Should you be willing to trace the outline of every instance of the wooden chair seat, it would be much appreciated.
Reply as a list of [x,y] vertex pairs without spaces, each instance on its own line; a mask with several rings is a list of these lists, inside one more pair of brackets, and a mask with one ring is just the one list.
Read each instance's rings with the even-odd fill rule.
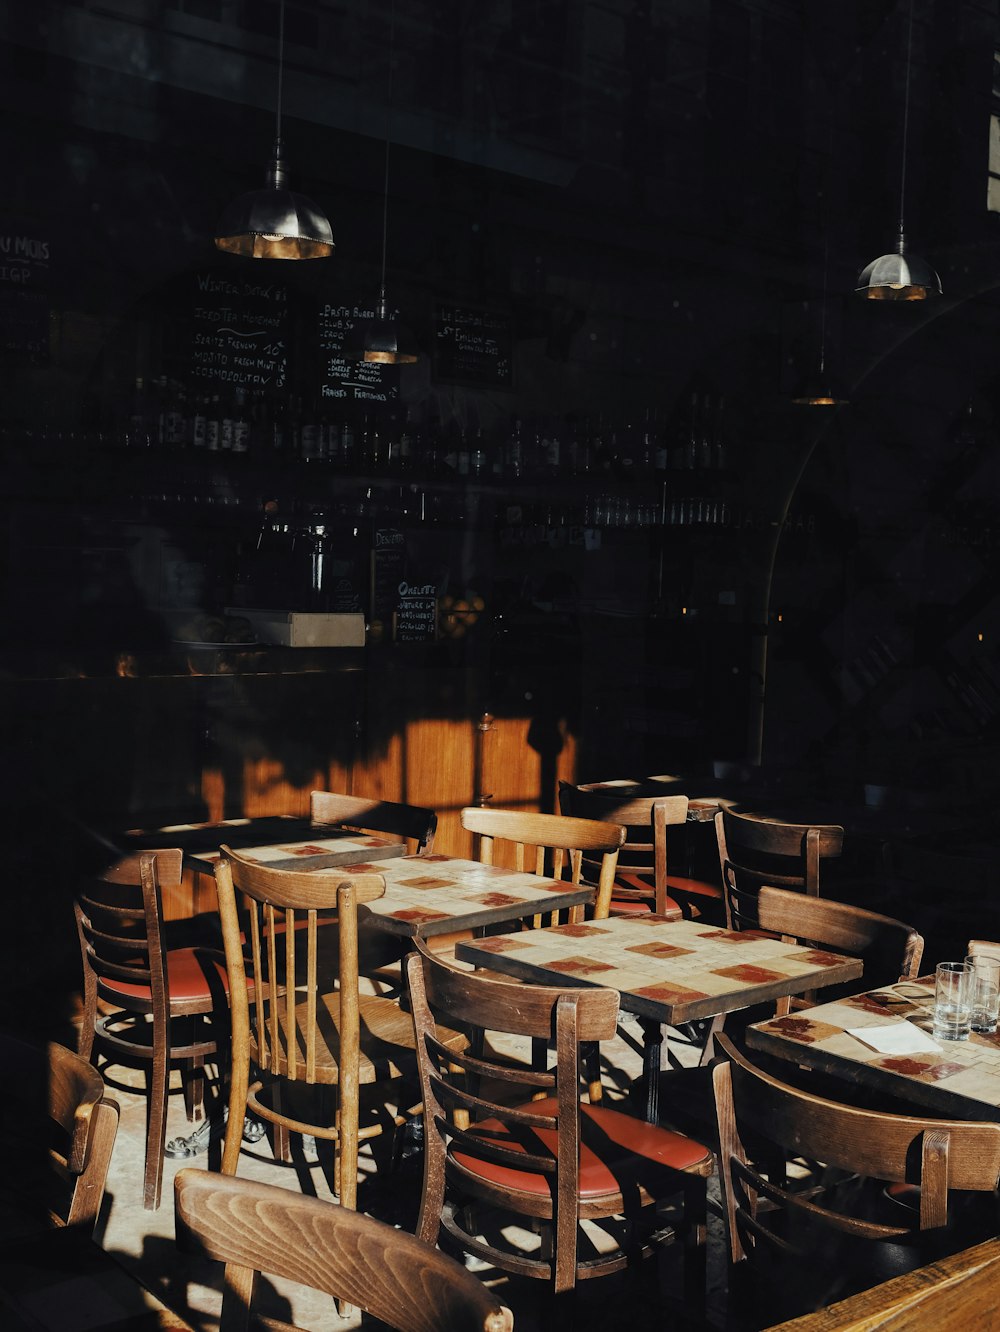
[[[414,1069],[414,1039],[411,1019],[395,1000],[381,996],[359,996],[358,1009],[360,1032],[358,1082],[369,1084],[401,1077]],[[314,1081],[332,1086],[339,1081],[341,1058],[341,998],[339,990],[316,997]],[[288,1016],[282,1007],[279,1013],[278,1040],[269,1050],[270,1072],[282,1077],[291,1077],[288,1055]],[[296,1004],[294,1026],[297,1064],[305,1064],[305,1052],[302,1046],[302,1033],[310,1030],[310,1000]],[[460,1033],[451,1030],[446,1043],[452,1048],[461,1049],[466,1042]],[[253,1059],[259,1058],[256,1043],[251,1041],[251,1050]]]
[[[660,1166],[669,1170],[712,1173],[713,1154],[699,1142],[604,1105],[580,1105],[580,1135],[579,1195],[583,1200],[608,1199],[621,1194],[626,1183],[649,1178],[651,1167]],[[448,1163],[460,1170],[469,1184],[472,1176],[499,1188],[551,1197],[552,1174],[512,1168],[499,1163],[471,1157],[456,1147]],[[497,1119],[485,1119],[476,1123],[475,1134],[514,1152],[540,1153],[556,1158],[558,1131],[543,1127],[520,1129],[516,1137],[511,1133],[511,1126]],[[558,1109],[555,1097],[548,1097],[519,1106],[520,1110],[553,1117]]]
[[[193,1012],[203,1012],[205,1003],[210,1003],[214,997],[229,993],[224,954],[193,948],[183,948],[169,951],[165,956],[168,986],[175,1014],[182,1015],[186,1004],[194,1004]],[[103,981],[101,988],[124,1001],[128,999],[151,1002],[151,990],[148,984],[130,982],[110,977]]]

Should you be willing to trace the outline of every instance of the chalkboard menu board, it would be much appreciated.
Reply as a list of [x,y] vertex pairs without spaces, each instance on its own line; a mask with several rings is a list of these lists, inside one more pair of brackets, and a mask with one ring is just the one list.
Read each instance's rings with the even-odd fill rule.
[[400,598],[400,587],[405,583],[406,571],[406,554],[404,534],[400,530],[389,528],[376,528],[373,535],[373,545],[371,553],[371,585],[370,614],[373,621],[380,621],[385,625],[390,626]]
[[434,379],[487,388],[510,388],[512,380],[512,336],[509,316],[488,310],[438,303],[435,307],[432,367]]
[[0,348],[5,354],[33,361],[47,359],[49,350],[49,308],[48,287],[50,243],[29,228],[9,219],[0,219]]
[[404,582],[399,587],[399,596],[395,616],[394,638],[398,642],[421,642],[434,641],[437,636],[437,605],[436,588],[434,584],[411,586]]
[[288,292],[283,283],[230,270],[198,271],[193,276],[190,339],[190,372],[194,379],[215,386],[243,387],[266,392],[283,389],[287,380],[288,312]]
[[358,401],[377,409],[379,404],[393,403],[399,397],[399,365],[366,362],[350,358],[345,353],[345,343],[360,321],[375,318],[375,309],[355,304],[339,304],[325,303],[319,308],[318,331],[318,344],[320,360],[320,397],[327,402],[339,400]]

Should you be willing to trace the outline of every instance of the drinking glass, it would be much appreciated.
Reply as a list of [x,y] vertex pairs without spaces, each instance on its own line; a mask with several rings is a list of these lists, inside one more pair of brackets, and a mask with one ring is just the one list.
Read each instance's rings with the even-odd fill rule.
[[935,980],[935,1001],[932,1030],[934,1038],[948,1040],[966,1040],[970,1034],[971,1024],[971,970],[965,962],[942,962],[937,965]]
[[993,1032],[997,1029],[1000,1006],[1000,954],[975,953],[965,960],[970,972],[970,985],[971,1029],[977,1032]]

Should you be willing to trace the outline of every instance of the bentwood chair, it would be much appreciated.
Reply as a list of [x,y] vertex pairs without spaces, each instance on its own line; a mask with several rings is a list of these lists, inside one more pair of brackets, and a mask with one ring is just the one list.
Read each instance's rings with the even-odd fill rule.
[[[258,1276],[275,1276],[326,1293],[402,1332],[512,1332],[513,1316],[477,1278],[452,1258],[412,1236],[370,1216],[268,1184],[220,1176],[189,1168],[179,1171],[175,1181],[178,1244],[225,1264],[221,1332],[247,1332],[256,1325]],[[283,1322],[284,1332],[300,1332]]]
[[[757,900],[757,916],[760,929],[782,936],[787,942],[811,944],[862,958],[864,965],[864,989],[868,990],[917,976],[924,948],[924,938],[910,925],[894,918],[851,905],[773,887],[761,887]],[[859,988],[857,982],[812,993],[806,1001],[798,1001],[802,1007],[815,1002],[827,1002]],[[779,1000],[778,1015],[788,1011],[788,1000]]]
[[[313,824],[395,836],[405,839],[410,854],[431,855],[438,821],[433,809],[403,803],[359,797],[315,789],[310,796],[310,815]],[[406,941],[383,931],[366,931],[360,941],[360,972],[375,984],[380,992],[394,997],[398,994],[401,981],[401,960],[407,949]]]
[[90,1237],[99,1217],[119,1119],[119,1106],[107,1096],[102,1076],[85,1058],[55,1043],[39,1047],[4,1032],[0,1036],[0,1057],[9,1080],[0,1115],[5,1141],[9,1143],[2,1192],[16,1194],[26,1207],[38,1209],[38,1219],[54,1226],[73,1228]]
[[437,814],[431,809],[402,803],[351,796],[332,792],[315,790],[311,793],[310,804],[311,822],[316,825],[328,825],[374,833],[391,834],[405,838],[411,850],[417,854],[426,855],[431,853],[437,826]]
[[[720,1146],[719,1171],[730,1263],[755,1268],[769,1297],[785,1296],[796,1308],[780,1310],[781,1316],[818,1307],[847,1293],[844,1283],[872,1284],[888,1273],[879,1270],[887,1245],[913,1245],[915,1261],[926,1261],[931,1243],[958,1248],[974,1241],[961,1226],[949,1235],[963,1191],[983,1193],[984,1225],[996,1232],[995,1201],[990,1198],[1000,1179],[1000,1124],[935,1119],[891,1113],[838,1103],[785,1083],[751,1061],[723,1036],[718,1039],[723,1058],[712,1069]],[[886,1182],[919,1186],[919,1209],[902,1207],[887,1197]],[[822,1165],[820,1174],[797,1170],[802,1159]],[[770,1304],[768,1324],[779,1310]],[[756,1162],[767,1160],[767,1173]]]
[[[807,1007],[817,1002],[826,1002],[862,988],[871,989],[918,975],[924,944],[923,938],[907,923],[854,906],[793,891],[765,886],[760,889],[756,905],[759,927],[792,943],[807,944],[863,959],[863,980],[815,992],[791,1001],[791,1006]],[[686,1132],[693,1132],[714,1144],[714,1114],[709,1063],[715,1051],[715,1042],[724,1028],[734,1040],[748,1020],[757,1020],[763,1016],[758,1010],[714,1018],[708,1028],[699,1067],[672,1068],[660,1076],[660,1101],[666,1121]],[[827,1085],[826,1079],[811,1071],[795,1070],[794,1082],[819,1090]],[[791,1007],[788,997],[774,1003],[774,1016],[785,1016]]]
[[[607,1106],[583,1101],[580,1062],[583,1047],[615,1036],[619,1004],[617,991],[589,987],[566,990],[534,985],[510,985],[483,972],[459,971],[428,951],[420,939],[406,961],[425,1115],[425,1164],[417,1237],[435,1245],[442,1230],[465,1251],[508,1272],[549,1281],[556,1293],[572,1290],[577,1281],[617,1271],[645,1250],[643,1228],[656,1228],[656,1204],[679,1195],[684,1201],[679,1228],[687,1239],[690,1264],[703,1283],[706,1181],[713,1168],[712,1154],[698,1142]],[[555,1042],[555,1067],[540,1069],[493,1052],[492,1035]],[[590,1222],[601,1229],[613,1218],[625,1220],[625,1237],[589,1251],[581,1223]],[[533,1255],[505,1232],[503,1220],[513,1216],[542,1231],[542,1248]],[[441,1022],[461,1022],[473,1036],[469,1052],[456,1053],[442,1037]]]
[[[687,795],[641,796],[633,794],[635,784],[626,782],[575,785],[562,781],[558,792],[562,814],[623,824],[628,831],[620,852],[610,907],[611,916],[651,911],[661,915],[697,917],[716,908],[721,917],[722,892],[720,884],[670,873],[668,866],[668,828],[686,824],[689,803]],[[584,854],[584,876],[592,879],[597,869],[596,862]]]
[[820,872],[822,861],[840,857],[843,844],[843,828],[836,825],[809,826],[778,821],[761,814],[740,813],[724,807],[715,816],[727,926],[732,929],[757,928],[756,899],[759,889],[765,884],[816,896],[820,895]]
[[[392,999],[359,993],[358,918],[386,890],[382,875],[334,869],[316,872],[286,871],[252,863],[224,845],[215,874],[230,990],[233,995],[229,1108],[222,1163],[223,1174],[236,1174],[246,1111],[275,1127],[280,1156],[289,1131],[336,1144],[334,1187],[344,1208],[356,1206],[359,1144],[395,1126],[395,1118],[386,1112],[361,1125],[360,1087],[415,1076],[414,1040],[409,1018]],[[335,989],[321,975],[320,912],[335,913],[338,965]],[[451,1031],[445,1039],[460,1047],[465,1038]],[[336,1092],[335,1108],[327,1095]]]
[[626,829],[619,824],[560,815],[466,806],[461,812],[461,827],[479,836],[478,858],[485,865],[496,863],[497,842],[510,844],[514,868],[557,879],[565,879],[575,884],[582,882],[583,855],[588,852],[597,864],[595,902],[592,913],[595,919],[605,919],[609,913],[619,851],[625,841]]
[[84,1007],[78,1053],[95,1063],[102,1054],[109,1063],[145,1063],[149,1084],[143,1201],[144,1208],[155,1211],[160,1201],[170,1067],[179,1063],[188,1120],[200,1119],[204,1112],[205,1060],[226,1043],[227,981],[222,954],[208,949],[167,947],[160,892],[178,887],[182,876],[182,851],[168,849],[130,854],[87,883],[77,896],[75,910],[83,963]]

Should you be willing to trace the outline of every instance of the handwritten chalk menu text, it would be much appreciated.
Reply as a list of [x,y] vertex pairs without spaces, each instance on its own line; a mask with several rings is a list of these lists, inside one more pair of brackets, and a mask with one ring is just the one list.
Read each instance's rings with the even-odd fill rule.
[[15,223],[0,218],[0,351],[35,361],[47,358],[49,350],[49,302],[48,291],[50,242]]
[[191,372],[196,378],[217,384],[271,391],[284,388],[287,377],[288,313],[288,292],[284,284],[216,271],[202,271],[194,274],[191,340]]
[[327,404],[338,400],[359,401],[377,408],[379,404],[395,402],[399,395],[399,365],[366,362],[347,355],[350,339],[360,333],[362,321],[375,318],[375,310],[360,305],[325,303],[319,309],[318,338],[320,361],[320,395]]
[[372,619],[387,625],[391,623],[399,601],[400,587],[405,582],[406,564],[405,534],[398,529],[378,527],[374,530],[371,554],[371,581],[370,614]]
[[491,311],[453,305],[437,304],[435,308],[432,368],[434,378],[477,387],[509,388],[511,384],[512,332],[509,316]]
[[396,642],[421,642],[434,641],[437,637],[437,607],[436,588],[434,584],[412,585],[403,582],[398,587],[399,598],[395,614],[394,637]]

